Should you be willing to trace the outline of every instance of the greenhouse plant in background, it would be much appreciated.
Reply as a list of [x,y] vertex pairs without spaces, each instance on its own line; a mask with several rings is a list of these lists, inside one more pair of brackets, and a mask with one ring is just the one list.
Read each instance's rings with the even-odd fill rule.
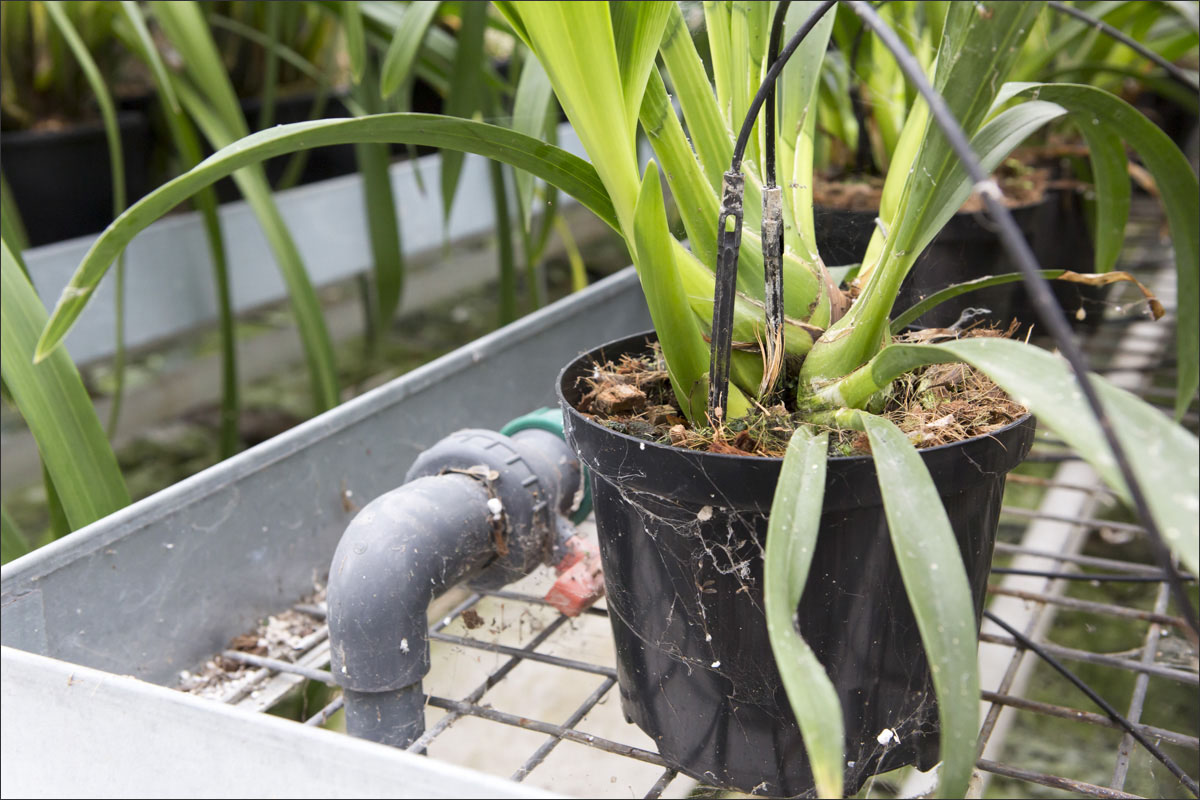
[[[904,80],[893,56],[844,7],[839,10],[832,35],[838,46],[824,61],[818,99],[817,170],[815,223],[817,242],[827,263],[838,265],[872,259],[882,244],[882,229],[874,225],[883,179],[898,143],[914,91]],[[1194,66],[1198,43],[1194,16],[1179,4],[1117,2],[1084,7],[1097,15],[1090,23],[1061,12],[1040,15],[1009,79],[1015,81],[1070,80],[1120,91],[1126,100],[1140,102],[1151,90],[1163,92],[1186,119],[1196,119],[1195,74],[1172,63],[1179,60]],[[1072,122],[1053,120],[998,169],[996,179],[1041,265],[1069,271],[1051,286],[1065,311],[1087,325],[1099,322],[1103,309],[1102,281],[1111,279],[1124,227],[1097,225],[1090,191],[1094,180],[1086,156],[1088,145]],[[978,280],[983,288],[941,304],[918,319],[923,326],[951,325],[967,307],[981,307],[987,319],[1007,324],[1013,317],[1028,325],[1036,316],[1013,261],[1005,254],[994,229],[972,209],[963,208],[929,245],[903,285],[896,312],[955,281]],[[904,3],[879,7],[928,71],[934,54],[931,39],[939,28],[939,5]],[[1138,34],[1134,42],[1117,41],[1095,27],[1111,22]],[[1128,192],[1110,190],[1101,195],[1104,202],[1119,209],[1128,207]],[[1081,284],[1075,273],[1108,274]],[[1113,175],[1118,190],[1129,183],[1121,175]],[[1106,218],[1116,218],[1112,209],[1105,209]],[[899,151],[901,161],[912,155]]]
[[[819,257],[813,232],[811,188],[816,80],[833,22],[828,3],[792,3],[780,31],[767,4],[705,5],[713,86],[673,3],[511,3],[494,5],[535,55],[590,158],[588,163],[524,133],[468,119],[404,113],[295,124],[245,136],[132,206],[94,244],[55,309],[36,348],[39,360],[51,358],[107,268],[134,235],[177,203],[227,174],[277,155],[324,144],[400,142],[476,152],[524,170],[574,196],[624,237],[647,298],[681,430],[726,443],[758,424],[757,410],[782,404],[799,423],[782,460],[721,452],[699,452],[616,433],[566,407],[569,432],[592,473],[614,626],[659,625],[633,633],[635,662],[620,671],[626,711],[655,736],[666,759],[681,770],[745,790],[838,796],[884,764],[878,730],[864,731],[855,687],[842,682],[857,657],[872,652],[841,619],[822,625],[806,611],[807,595],[825,592],[840,609],[858,586],[828,586],[819,566],[829,539],[828,518],[861,514],[872,496],[892,550],[859,554],[881,560],[884,578],[850,574],[851,579],[899,587],[901,606],[887,609],[891,624],[917,628],[930,671],[909,674],[920,694],[929,680],[937,699],[916,713],[901,700],[889,731],[919,742],[895,760],[928,764],[931,746],[942,760],[941,794],[961,797],[974,762],[979,693],[975,648],[981,587],[970,584],[967,573],[986,576],[991,547],[986,531],[962,529],[954,502],[942,509],[945,479],[972,470],[958,454],[1012,436],[993,473],[1003,475],[1027,449],[1032,423],[1026,415],[986,436],[918,451],[907,433],[878,413],[891,392],[929,377],[926,366],[965,362],[988,376],[1091,463],[1119,497],[1134,506],[1187,573],[1199,572],[1197,439],[1160,412],[1093,375],[1081,389],[1066,361],[1036,347],[997,337],[897,342],[892,308],[901,283],[926,245],[975,189],[1011,237],[1012,225],[985,176],[1016,146],[1052,119],[1072,121],[1089,140],[1100,199],[1128,190],[1124,146],[1133,147],[1157,183],[1175,245],[1179,306],[1177,415],[1185,410],[1197,390],[1198,193],[1196,175],[1164,134],[1119,98],[1089,85],[1005,83],[1045,6],[1041,3],[960,3],[947,6],[930,78],[935,92],[913,102],[898,140],[911,166],[889,181],[880,218],[888,236],[865,263],[863,287],[855,298],[837,286]],[[656,516],[668,526],[628,582],[608,524],[619,517],[636,527]],[[696,732],[726,744],[744,734],[746,713],[772,720],[772,731],[739,746],[762,771],[755,782],[721,755],[686,751]],[[720,730],[671,731],[661,727],[654,697],[693,692],[704,716],[685,725],[724,723]],[[789,40],[775,120],[750,115],[763,77],[776,71],[774,30],[808,37]],[[638,170],[634,140],[639,123],[653,146],[690,241],[691,250],[669,232],[657,165]],[[636,452],[666,464],[701,466],[652,474],[679,479],[672,497],[636,484]],[[696,581],[675,599],[635,594],[658,562],[668,577]],[[705,583],[711,571],[671,549],[689,535],[733,583],[732,589]],[[831,437],[866,438],[872,455],[829,458]],[[1065,354],[1079,362],[1048,302],[1039,307]],[[604,507],[601,494],[627,496],[644,504],[630,512]],[[607,471],[600,450],[629,453],[631,467]],[[1101,225],[1122,227],[1117,203],[1099,203]],[[746,598],[736,613],[709,605],[707,595]],[[779,672],[743,641],[768,641]],[[729,640],[701,635],[709,620],[738,634]],[[699,644],[669,638],[680,625],[699,628]],[[848,4],[869,25],[879,18],[866,3]],[[995,487],[967,506],[999,506]],[[1091,414],[1097,395],[1114,439]],[[834,497],[825,476],[850,489],[850,499]],[[690,648],[711,646],[721,656],[702,662]],[[896,35],[878,26],[873,32],[896,50]],[[909,80],[924,79],[912,59],[903,62]],[[765,498],[735,495],[776,484]],[[666,88],[668,79],[683,112],[680,122]],[[638,608],[663,609],[660,616],[635,617]],[[654,659],[667,667],[661,675],[644,671]],[[971,141],[952,138],[958,124]]]
[[[553,139],[552,98],[543,73],[515,47],[510,81],[482,54],[487,8],[474,3],[463,7],[471,21],[455,34],[439,22],[452,8],[437,2],[339,3],[139,3],[105,3],[4,2],[4,121],[32,122],[49,108],[86,110],[98,105],[104,122],[94,132],[97,145],[109,158],[89,157],[111,173],[111,191],[105,186],[99,229],[127,206],[126,182],[134,199],[146,191],[146,163],[135,181],[125,181],[127,157],[149,162],[150,142],[131,143],[120,125],[134,115],[148,136],[147,105],[165,134],[169,160],[177,171],[195,167],[208,151],[276,123],[280,114],[295,113],[297,87],[302,88],[300,118],[316,117],[340,103],[340,113],[356,115],[406,109],[432,91],[455,98],[446,113],[495,117],[514,113],[512,125],[540,137]],[[268,166],[251,165],[224,183],[245,196],[283,273],[308,363],[315,412],[331,407],[341,399],[332,345],[308,272],[279,211],[274,193],[295,184],[305,173],[311,150],[301,150]],[[362,175],[373,271],[361,279],[368,361],[374,363],[379,341],[401,306],[405,268],[398,224],[398,199],[393,196],[388,170],[394,148],[385,143],[354,143],[332,152],[322,169],[346,166]],[[522,308],[516,251],[522,254],[529,308],[545,304],[541,257],[555,224],[553,189],[545,193],[546,211],[533,217],[534,188],[529,177],[497,163],[492,172],[498,219],[521,215],[519,249],[507,225],[499,225],[500,323],[514,320]],[[222,380],[217,436],[221,458],[241,448],[236,335],[231,282],[216,190],[208,186],[191,197],[202,217],[216,292]],[[117,431],[124,383],[124,282],[118,261],[113,403],[107,426],[109,438]],[[29,242],[21,215],[5,181],[3,211],[4,237],[16,265]],[[121,110],[111,86],[134,74],[143,92],[156,91],[154,104],[144,98],[137,116]],[[447,152],[438,191],[447,214],[457,189],[461,152]],[[45,482],[54,539],[79,526],[59,509],[48,463]],[[6,512],[6,561],[26,551],[41,534],[16,534]],[[57,191],[72,181],[42,176],[43,189]],[[44,460],[57,452],[36,435]],[[507,188],[515,184],[516,205],[509,208]],[[579,264],[574,288],[587,283]],[[14,156],[5,160],[11,168],[24,159]],[[30,212],[40,211],[39,204],[22,204]]]

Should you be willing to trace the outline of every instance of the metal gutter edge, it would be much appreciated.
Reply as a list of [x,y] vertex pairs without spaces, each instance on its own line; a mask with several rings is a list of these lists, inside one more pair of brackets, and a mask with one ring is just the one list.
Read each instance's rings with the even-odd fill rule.
[[430,386],[451,373],[459,371],[540,334],[559,321],[570,318],[583,308],[616,296],[638,286],[636,274],[631,266],[579,292],[529,315],[311,419],[280,435],[238,454],[47,545],[0,568],[0,583],[49,572],[79,557],[81,551],[99,549],[122,537],[127,531],[168,514],[179,507],[264,468],[296,452],[332,436],[347,427]]
[[[152,685],[130,677],[114,675],[5,647],[0,652],[3,769],[0,790],[3,796],[76,797],[80,796],[371,797],[445,797],[544,798],[556,795],[462,767],[267,715],[249,712]],[[104,769],[77,769],[84,762]]]

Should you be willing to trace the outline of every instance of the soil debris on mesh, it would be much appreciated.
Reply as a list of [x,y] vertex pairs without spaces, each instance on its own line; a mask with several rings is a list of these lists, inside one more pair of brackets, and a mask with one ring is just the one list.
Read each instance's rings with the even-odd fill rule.
[[[308,638],[321,627],[323,620],[293,608],[266,618],[253,630],[234,637],[225,649],[290,662],[303,652]],[[180,672],[176,689],[199,696],[227,702],[242,691],[245,686],[255,681],[261,668],[239,662],[219,654],[206,661],[197,671],[184,670]],[[299,605],[322,606],[325,600],[325,587],[318,587],[316,592],[302,599]]]
[[[793,433],[801,426],[830,431],[830,455],[863,455],[869,453],[868,437],[860,431],[822,428],[809,422],[790,405],[776,404],[718,427],[690,426],[676,404],[659,346],[655,342],[647,354],[621,356],[617,362],[595,363],[591,374],[581,378],[583,395],[577,407],[580,412],[611,429],[652,442],[708,452],[782,458]],[[1027,413],[1025,408],[1013,400],[985,374],[963,363],[933,365],[916,370],[895,381],[880,413],[903,430],[917,447],[930,447],[988,434],[1005,426]],[[1006,330],[979,326],[962,332],[939,328],[920,330],[897,337],[897,341],[929,343],[963,337],[1010,338],[1019,327],[1014,323]],[[793,403],[795,382],[793,377],[783,395]],[[613,397],[630,398],[614,409]]]

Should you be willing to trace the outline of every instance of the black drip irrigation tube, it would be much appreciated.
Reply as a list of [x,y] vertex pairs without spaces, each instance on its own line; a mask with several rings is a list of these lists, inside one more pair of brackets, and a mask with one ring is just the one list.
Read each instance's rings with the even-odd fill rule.
[[985,610],[983,615],[1014,638],[1020,647],[1031,651],[1062,675],[1097,705],[1115,723],[1123,728],[1152,755],[1167,767],[1170,772],[1195,796],[1200,798],[1200,786],[1164,752],[1088,685],[1053,656],[1027,637],[992,613]]
[[[1169,575],[1159,573],[1155,574],[1140,574],[1136,575],[1116,573],[1096,573],[1049,571],[1000,567],[993,567],[990,573],[1000,575],[1017,575],[1092,582],[1158,583],[1171,581],[1173,578]],[[1189,583],[1196,582],[1193,576],[1173,573],[1174,579]]]
[[[1039,274],[1040,268],[994,181],[984,172],[965,133],[912,54],[866,0],[843,0],[892,53],[903,73],[925,99],[933,119],[965,167],[1008,254],[1017,263],[1036,312],[1068,362],[1121,472],[1141,523],[1150,534],[1151,548],[1168,581],[1171,592],[1188,627],[1200,635],[1196,613],[1173,566],[1171,556],[1111,421],[1087,375],[1087,360],[1075,341],[1047,281]],[[723,420],[727,399],[737,261],[743,215],[744,180],[740,170],[742,159],[760,109],[768,105],[768,143],[773,139],[775,82],[787,62],[811,30],[839,0],[825,0],[812,13],[779,54],[775,53],[789,1],[784,0],[777,9],[771,33],[771,64],[747,112],[732,154],[730,169],[724,174],[722,202],[718,220],[717,262],[711,342],[709,416],[714,424]],[[768,190],[774,187],[774,144],[764,150],[768,160],[764,193],[764,269],[767,276],[767,328],[782,324],[782,301],[773,309],[772,270],[781,270],[773,244],[767,247]]]
[[1048,7],[1057,12],[1070,16],[1083,22],[1133,50],[1165,71],[1169,78],[1193,91],[1200,90],[1200,83],[1186,74],[1183,70],[1121,31],[1098,18],[1058,0],[1049,0]]

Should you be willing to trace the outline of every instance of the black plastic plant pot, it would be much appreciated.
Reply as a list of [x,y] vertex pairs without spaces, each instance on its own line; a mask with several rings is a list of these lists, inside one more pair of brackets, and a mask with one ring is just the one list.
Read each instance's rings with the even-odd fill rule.
[[[899,313],[949,285],[993,275],[1018,272],[994,230],[982,214],[963,212],[956,213],[920,256],[902,285],[893,312]],[[1093,270],[1093,252],[1080,197],[1075,190],[1049,189],[1040,202],[1011,209],[1016,222],[1043,268],[1063,268],[1085,273]],[[967,307],[989,308],[987,319],[1004,324],[1015,318],[1025,326],[1038,321],[1024,284],[1019,281],[970,292],[942,303],[919,318],[915,324],[921,327],[945,327],[955,323]],[[832,265],[855,263],[862,258],[874,229],[876,212],[818,208],[814,212],[815,231],[820,252],[825,263]],[[1103,305],[1103,291],[1060,282],[1050,284],[1062,309],[1072,319],[1083,306],[1085,320],[1099,320]]]
[[[560,374],[559,391],[567,438],[589,470],[606,584],[607,604],[615,638],[620,696],[625,715],[655,740],[662,756],[673,767],[710,785],[765,795],[790,796],[812,793],[813,785],[801,738],[770,650],[762,602],[762,559],[770,507],[782,460],[700,452],[661,445],[620,433],[578,412],[582,381],[597,363],[647,351],[649,333],[609,343],[572,361]],[[819,541],[798,613],[801,630],[837,686],[846,724],[846,794],[855,793],[870,775],[911,764],[928,769],[938,760],[937,711],[928,668],[892,550],[872,460],[868,457],[830,458]],[[1028,416],[991,435],[922,451],[959,541],[980,618],[1006,474],[1022,460],[1032,443],[1035,422]]]
[[[56,130],[34,130],[5,132],[0,143],[0,160],[32,247],[102,231],[114,218],[111,172],[107,141],[102,123],[96,121]],[[127,199],[130,204],[145,194],[149,187],[151,132],[147,115],[136,111],[121,111],[117,115],[124,160]]]

